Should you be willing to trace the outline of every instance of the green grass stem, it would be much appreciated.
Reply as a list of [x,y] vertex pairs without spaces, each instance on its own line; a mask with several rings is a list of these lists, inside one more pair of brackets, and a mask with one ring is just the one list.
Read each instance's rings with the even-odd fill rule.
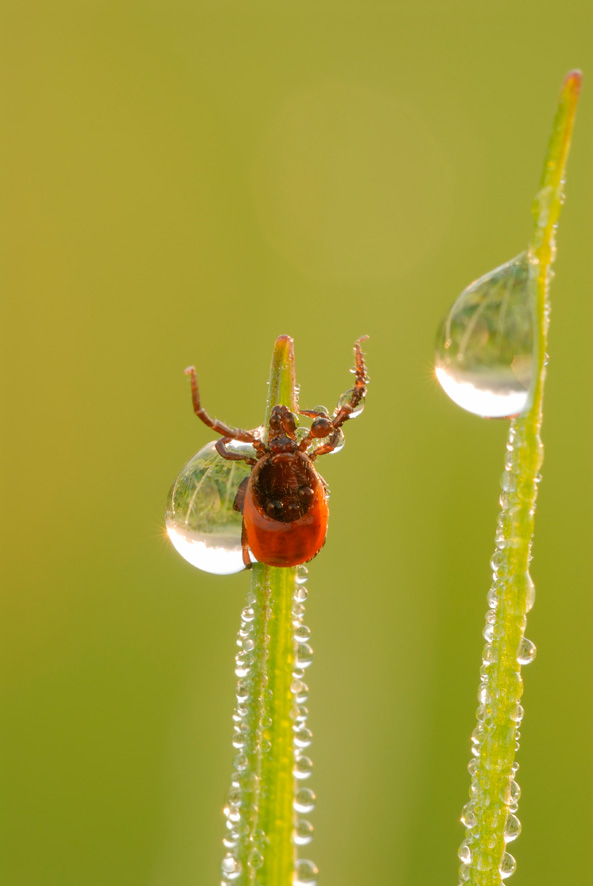
[[[228,832],[225,843],[229,851],[223,860],[223,882],[244,886],[291,886],[296,863],[296,853],[293,841],[295,785],[293,772],[295,761],[293,719],[295,700],[291,687],[296,661],[293,606],[297,575],[297,568],[276,568],[258,563],[251,570],[251,587],[242,616],[236,674],[239,678],[235,716],[235,742],[239,749],[226,811]],[[271,408],[275,405],[285,405],[297,413],[293,340],[286,335],[276,340],[272,359],[265,422],[267,428]]]
[[466,826],[466,837],[460,848],[460,882],[472,886],[497,886],[515,871],[515,861],[506,846],[519,835],[520,825],[516,814],[519,795],[515,758],[523,709],[520,704],[523,689],[521,666],[534,659],[535,647],[524,636],[527,613],[533,604],[534,590],[529,573],[536,497],[543,455],[540,436],[549,313],[548,293],[555,250],[555,232],[563,198],[564,174],[581,82],[580,71],[568,73],[563,85],[541,183],[534,205],[535,226],[528,252],[530,290],[532,294],[536,321],[536,375],[531,405],[527,412],[511,421],[502,483],[501,506],[496,539],[496,551],[492,559],[493,583],[489,595],[477,715],[478,723],[472,737],[470,802],[464,807],[462,819]]

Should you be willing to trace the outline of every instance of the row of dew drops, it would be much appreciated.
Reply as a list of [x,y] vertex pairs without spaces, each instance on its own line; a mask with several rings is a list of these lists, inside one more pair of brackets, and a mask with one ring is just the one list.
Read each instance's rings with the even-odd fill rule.
[[[513,753],[519,748],[519,726],[523,716],[521,667],[535,659],[536,646],[523,635],[526,619],[524,613],[532,608],[536,592],[529,573],[509,575],[507,549],[518,542],[508,532],[518,508],[525,507],[517,490],[520,442],[511,424],[500,502],[501,508],[496,536],[496,550],[492,559],[493,583],[488,595],[488,607],[483,634],[486,643],[483,649],[478,696],[477,725],[472,734],[472,756],[468,767],[471,778],[469,801],[463,809],[461,820],[467,830],[459,852],[459,886],[487,886],[504,881],[514,873],[517,863],[506,847],[520,835],[521,827],[517,814],[520,789],[515,777],[518,769]],[[441,324],[436,347],[436,376],[444,390],[461,407],[484,418],[512,418],[529,409],[536,373],[534,302],[530,281],[532,257],[523,253],[466,287]],[[507,612],[511,595],[516,602],[521,637],[517,651],[517,668],[509,674],[508,685],[503,689],[497,687],[499,643],[503,633],[501,602],[504,590]],[[498,786],[501,805],[493,804],[485,784]],[[498,836],[504,816],[504,849],[501,856]]]
[[[535,587],[528,571],[511,575],[507,574],[507,561],[503,551],[516,540],[507,537],[506,529],[513,510],[519,507],[516,484],[519,469],[516,430],[511,426],[504,471],[501,478],[500,512],[496,535],[496,550],[491,560],[493,583],[488,594],[488,606],[483,633],[486,642],[483,651],[478,694],[477,725],[471,736],[472,755],[468,768],[471,778],[468,803],[463,808],[461,820],[466,828],[466,834],[457,854],[460,861],[459,886],[490,884],[497,861],[492,851],[495,847],[500,815],[506,815],[504,830],[505,850],[498,864],[498,874],[502,882],[516,871],[516,860],[505,848],[520,835],[521,825],[517,816],[520,788],[515,777],[520,765],[513,761],[508,776],[502,773],[506,760],[504,750],[498,742],[514,737],[514,752],[519,751],[520,727],[524,712],[520,701],[523,690],[521,666],[531,663],[537,654],[535,644],[523,635],[526,621],[525,613],[531,609],[535,600]],[[498,653],[497,642],[504,629],[501,623],[501,598],[504,590],[510,590],[516,602],[521,635],[516,657],[517,667],[503,693],[493,691],[492,671],[497,665]],[[489,771],[490,777],[499,775],[500,799],[504,808],[496,810],[487,808],[489,799],[483,792],[481,766]],[[501,714],[507,725],[495,727],[493,713]],[[507,594],[506,605],[508,610],[509,598]]]
[[[236,656],[236,704],[233,714],[233,746],[238,752],[235,758],[230,790],[224,810],[226,825],[223,845],[226,850],[222,863],[221,886],[258,886],[257,872],[263,864],[266,847],[266,833],[252,825],[257,822],[257,794],[259,777],[254,765],[260,754],[270,752],[269,742],[261,732],[272,724],[265,712],[266,702],[272,690],[266,687],[267,677],[259,675],[263,684],[262,699],[258,698],[258,683],[254,677],[255,647],[253,637],[256,616],[256,596],[250,590],[243,610],[237,640],[239,651]],[[297,854],[313,840],[313,826],[305,816],[314,810],[316,798],[308,783],[314,765],[307,752],[312,742],[312,734],[307,724],[308,716],[308,687],[304,680],[306,670],[312,664],[313,652],[309,642],[310,630],[303,622],[307,593],[306,584],[308,572],[305,566],[299,566],[292,601],[292,617],[296,648],[291,690],[293,699],[294,801],[294,818],[293,841]],[[292,886],[317,886],[318,869],[310,859],[297,857]],[[251,748],[247,747],[249,728],[249,705],[263,705],[263,716],[259,718],[260,728]],[[248,858],[246,871],[239,856]]]

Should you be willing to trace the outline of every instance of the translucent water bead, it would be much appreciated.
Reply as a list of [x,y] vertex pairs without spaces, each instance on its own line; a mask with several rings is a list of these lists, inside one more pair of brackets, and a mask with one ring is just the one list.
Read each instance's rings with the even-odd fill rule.
[[304,859],[297,860],[297,862],[293,879],[293,886],[317,886],[319,873],[317,867],[312,861]]
[[[244,569],[241,550],[241,536],[242,514],[232,509],[239,483],[250,474],[251,467],[243,462],[224,459],[216,452],[213,441],[199,451],[182,469],[172,486],[169,495],[166,514],[166,526],[169,537],[175,548],[189,563],[206,572],[217,574],[229,574],[238,572]],[[227,447],[238,450],[241,445],[246,454],[253,454],[251,448],[245,444],[232,443]]]
[[[355,389],[351,388],[341,394],[338,400],[337,407],[338,409],[344,405],[350,402]],[[364,410],[365,401],[364,396],[350,415],[350,419],[353,419],[359,416]]]
[[529,407],[532,383],[534,379],[534,308],[529,278],[529,264],[526,252],[474,282],[462,292],[443,322],[437,339],[436,354],[436,375],[441,385],[450,398],[464,409],[483,417],[510,417],[521,413]]

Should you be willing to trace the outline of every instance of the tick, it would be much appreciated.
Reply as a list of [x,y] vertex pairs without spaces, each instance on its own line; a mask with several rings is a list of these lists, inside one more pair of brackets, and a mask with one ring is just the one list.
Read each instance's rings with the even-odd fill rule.
[[[329,515],[327,486],[313,464],[318,457],[333,452],[340,441],[342,424],[361,411],[368,381],[361,344],[367,337],[363,336],[354,344],[355,362],[355,383],[353,388],[341,397],[332,417],[319,410],[299,410],[300,414],[313,418],[309,432],[298,441],[296,416],[285,406],[275,405],[271,411],[266,442],[256,432],[235,428],[209,416],[202,406],[194,367],[188,367],[184,372],[190,376],[193,407],[196,415],[202,422],[223,437],[215,443],[216,451],[225,459],[243,461],[252,466],[251,474],[243,480],[238,489],[233,507],[242,513],[242,556],[246,569],[252,566],[249,549],[258,562],[277,567],[291,567],[307,562],[316,556],[325,542]],[[231,439],[252,444],[256,457],[239,454],[226,448]]]

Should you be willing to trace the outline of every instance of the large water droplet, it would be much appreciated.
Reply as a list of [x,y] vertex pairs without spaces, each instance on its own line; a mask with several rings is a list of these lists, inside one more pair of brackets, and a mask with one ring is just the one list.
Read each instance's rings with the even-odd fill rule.
[[232,574],[244,569],[241,550],[241,536],[242,514],[232,509],[238,487],[244,478],[249,476],[252,467],[243,462],[224,459],[216,452],[213,441],[198,452],[182,469],[170,490],[166,514],[166,526],[169,537],[177,551],[191,564],[204,571],[216,574]]
[[445,392],[461,407],[483,417],[509,417],[523,412],[529,405],[531,387],[534,377],[534,349],[533,314],[527,253],[522,254],[474,282],[462,292],[442,324],[437,340],[436,355],[436,375]]

